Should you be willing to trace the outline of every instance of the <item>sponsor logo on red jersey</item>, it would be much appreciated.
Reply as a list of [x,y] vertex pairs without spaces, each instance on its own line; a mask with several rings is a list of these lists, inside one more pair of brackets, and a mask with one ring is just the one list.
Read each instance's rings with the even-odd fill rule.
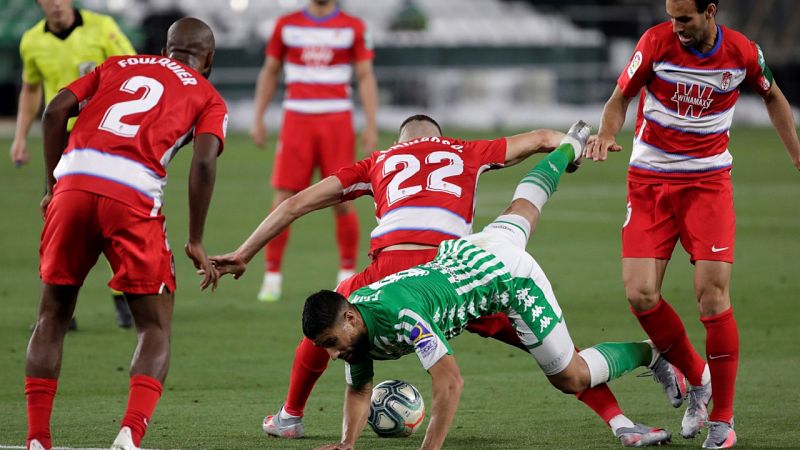
[[703,112],[711,106],[713,99],[710,98],[713,91],[712,87],[698,84],[691,84],[679,82],[676,85],[676,91],[673,95],[671,100],[676,103],[676,107],[680,115],[687,117],[700,118]]

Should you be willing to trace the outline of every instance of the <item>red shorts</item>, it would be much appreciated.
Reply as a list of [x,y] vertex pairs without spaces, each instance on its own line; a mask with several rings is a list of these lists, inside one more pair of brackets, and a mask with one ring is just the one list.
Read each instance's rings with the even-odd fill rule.
[[271,187],[297,192],[310,186],[314,168],[319,167],[322,178],[332,175],[341,168],[352,164],[355,160],[355,136],[352,123],[352,115],[349,111],[323,114],[303,114],[291,111],[285,111],[275,156]]
[[382,251],[376,254],[368,266],[362,271],[353,275],[340,283],[335,290],[347,298],[354,291],[360,288],[377,281],[384,277],[412,267],[432,261],[436,255],[438,250],[436,247],[431,249],[403,250]]
[[[346,297],[356,290],[379,280],[384,277],[415,266],[429,262],[436,256],[438,249],[434,249],[380,251],[372,260],[370,264],[363,271],[352,276],[343,281],[337,286],[336,291]],[[510,326],[509,317],[502,312],[492,315],[480,317],[471,321],[465,329],[484,337],[490,337]]]
[[41,239],[40,254],[40,277],[45,284],[80,286],[102,251],[108,260],[115,274],[108,284],[112,289],[131,294],[161,294],[166,287],[172,293],[176,287],[173,258],[166,239],[165,220],[162,215],[152,217],[141,211],[118,201],[89,192],[72,190],[58,192],[49,204]]
[[627,217],[622,229],[622,256],[626,258],[642,258],[669,259],[679,238],[692,263],[698,260],[720,261],[734,263],[735,218],[732,185],[729,177],[688,183],[643,184],[628,180],[628,206]]

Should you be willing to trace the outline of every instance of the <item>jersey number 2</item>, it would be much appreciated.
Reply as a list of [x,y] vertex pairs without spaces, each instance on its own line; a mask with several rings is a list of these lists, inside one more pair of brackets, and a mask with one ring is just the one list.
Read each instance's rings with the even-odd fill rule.
[[107,109],[101,122],[98,128],[122,137],[133,138],[137,133],[141,126],[128,124],[122,121],[123,117],[134,114],[145,112],[155,107],[163,94],[164,90],[164,86],[158,81],[152,78],[141,76],[134,76],[123,83],[119,90],[127,93],[134,94],[144,87],[145,91],[141,98],[135,100],[125,101],[113,104]]
[[[401,170],[393,177],[388,186],[387,193],[387,198],[390,205],[397,201],[417,193],[423,190],[423,186],[414,185],[401,188],[400,185],[421,170],[421,163],[415,156],[407,154],[398,154],[387,158],[383,167],[383,176],[385,177],[397,171],[399,166],[403,166]],[[444,178],[460,175],[463,171],[463,160],[455,153],[443,151],[429,153],[425,159],[425,164],[436,164],[446,161],[450,163],[429,173],[425,190],[444,192],[460,198],[462,190],[460,186],[447,182]]]

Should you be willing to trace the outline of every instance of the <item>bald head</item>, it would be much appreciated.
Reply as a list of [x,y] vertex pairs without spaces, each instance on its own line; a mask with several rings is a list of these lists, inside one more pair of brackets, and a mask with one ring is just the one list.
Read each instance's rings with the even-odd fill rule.
[[166,56],[185,63],[206,76],[210,73],[215,47],[215,40],[211,28],[201,20],[190,17],[179,19],[168,30],[166,47],[162,53]]
[[404,142],[423,137],[442,137],[442,132],[440,126],[434,119],[426,115],[419,114],[409,117],[401,124],[397,142]]

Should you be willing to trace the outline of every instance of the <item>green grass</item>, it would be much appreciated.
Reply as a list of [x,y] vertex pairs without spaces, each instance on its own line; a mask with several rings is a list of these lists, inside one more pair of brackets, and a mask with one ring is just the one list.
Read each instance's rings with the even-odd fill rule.
[[[342,362],[335,362],[317,386],[306,411],[307,440],[293,441],[265,439],[259,428],[264,414],[275,410],[283,402],[295,346],[299,340],[302,299],[311,290],[333,287],[337,261],[332,214],[323,210],[300,220],[294,227],[285,260],[285,301],[267,305],[254,301],[263,266],[259,259],[241,280],[225,279],[216,294],[199,292],[192,266],[179,250],[176,255],[178,278],[171,371],[144,444],[148,448],[240,449],[255,448],[309,448],[339,440],[343,386]],[[800,365],[797,355],[800,238],[800,181],[773,130],[734,129],[731,147],[736,159],[734,181],[738,221],[737,249],[731,290],[742,341],[736,415],[740,448],[795,447],[800,440],[798,396],[795,381]],[[587,163],[576,175],[565,177],[528,247],[549,275],[569,323],[575,343],[583,347],[601,341],[645,338],[627,305],[620,280],[620,226],[625,216],[625,151],[604,164]],[[531,358],[518,351],[468,334],[454,340],[454,350],[467,385],[445,446],[452,449],[619,448],[610,433],[585,406],[551,388]],[[100,263],[84,285],[77,308],[80,331],[68,335],[52,426],[56,446],[107,447],[117,431],[127,395],[127,369],[135,343],[134,332],[117,330],[107,287],[108,270]],[[38,242],[42,223],[37,209],[43,186],[41,156],[34,153],[33,164],[16,170],[4,159],[0,165],[0,231],[3,253],[0,263],[0,445],[23,445],[27,433],[23,390],[24,354],[38,303]],[[219,163],[217,186],[206,229],[206,247],[212,254],[230,251],[244,239],[266,213],[270,200],[268,180],[273,153],[255,149],[243,135],[232,136]],[[681,411],[670,409],[655,382],[630,376],[611,384],[627,414],[635,420],[679,431]],[[684,251],[677,249],[668,272],[663,292],[683,317],[692,341],[702,349],[704,333],[694,306],[691,266]],[[166,207],[171,245],[180,250],[187,237],[187,170],[191,149],[185,149],[172,164]],[[481,180],[476,230],[496,216],[508,201],[517,181],[531,162],[514,168],[485,174]],[[413,356],[376,365],[376,381],[399,377],[416,385],[430,402],[430,379]],[[359,448],[418,448],[422,432],[404,440],[382,440],[365,430]],[[366,264],[367,232],[374,224],[371,199],[356,201],[362,221],[361,267]],[[701,441],[677,438],[672,447],[699,448]],[[0,139],[0,147],[6,151],[11,142]],[[393,136],[383,135],[382,144],[389,144]],[[29,143],[38,152],[39,142]]]

